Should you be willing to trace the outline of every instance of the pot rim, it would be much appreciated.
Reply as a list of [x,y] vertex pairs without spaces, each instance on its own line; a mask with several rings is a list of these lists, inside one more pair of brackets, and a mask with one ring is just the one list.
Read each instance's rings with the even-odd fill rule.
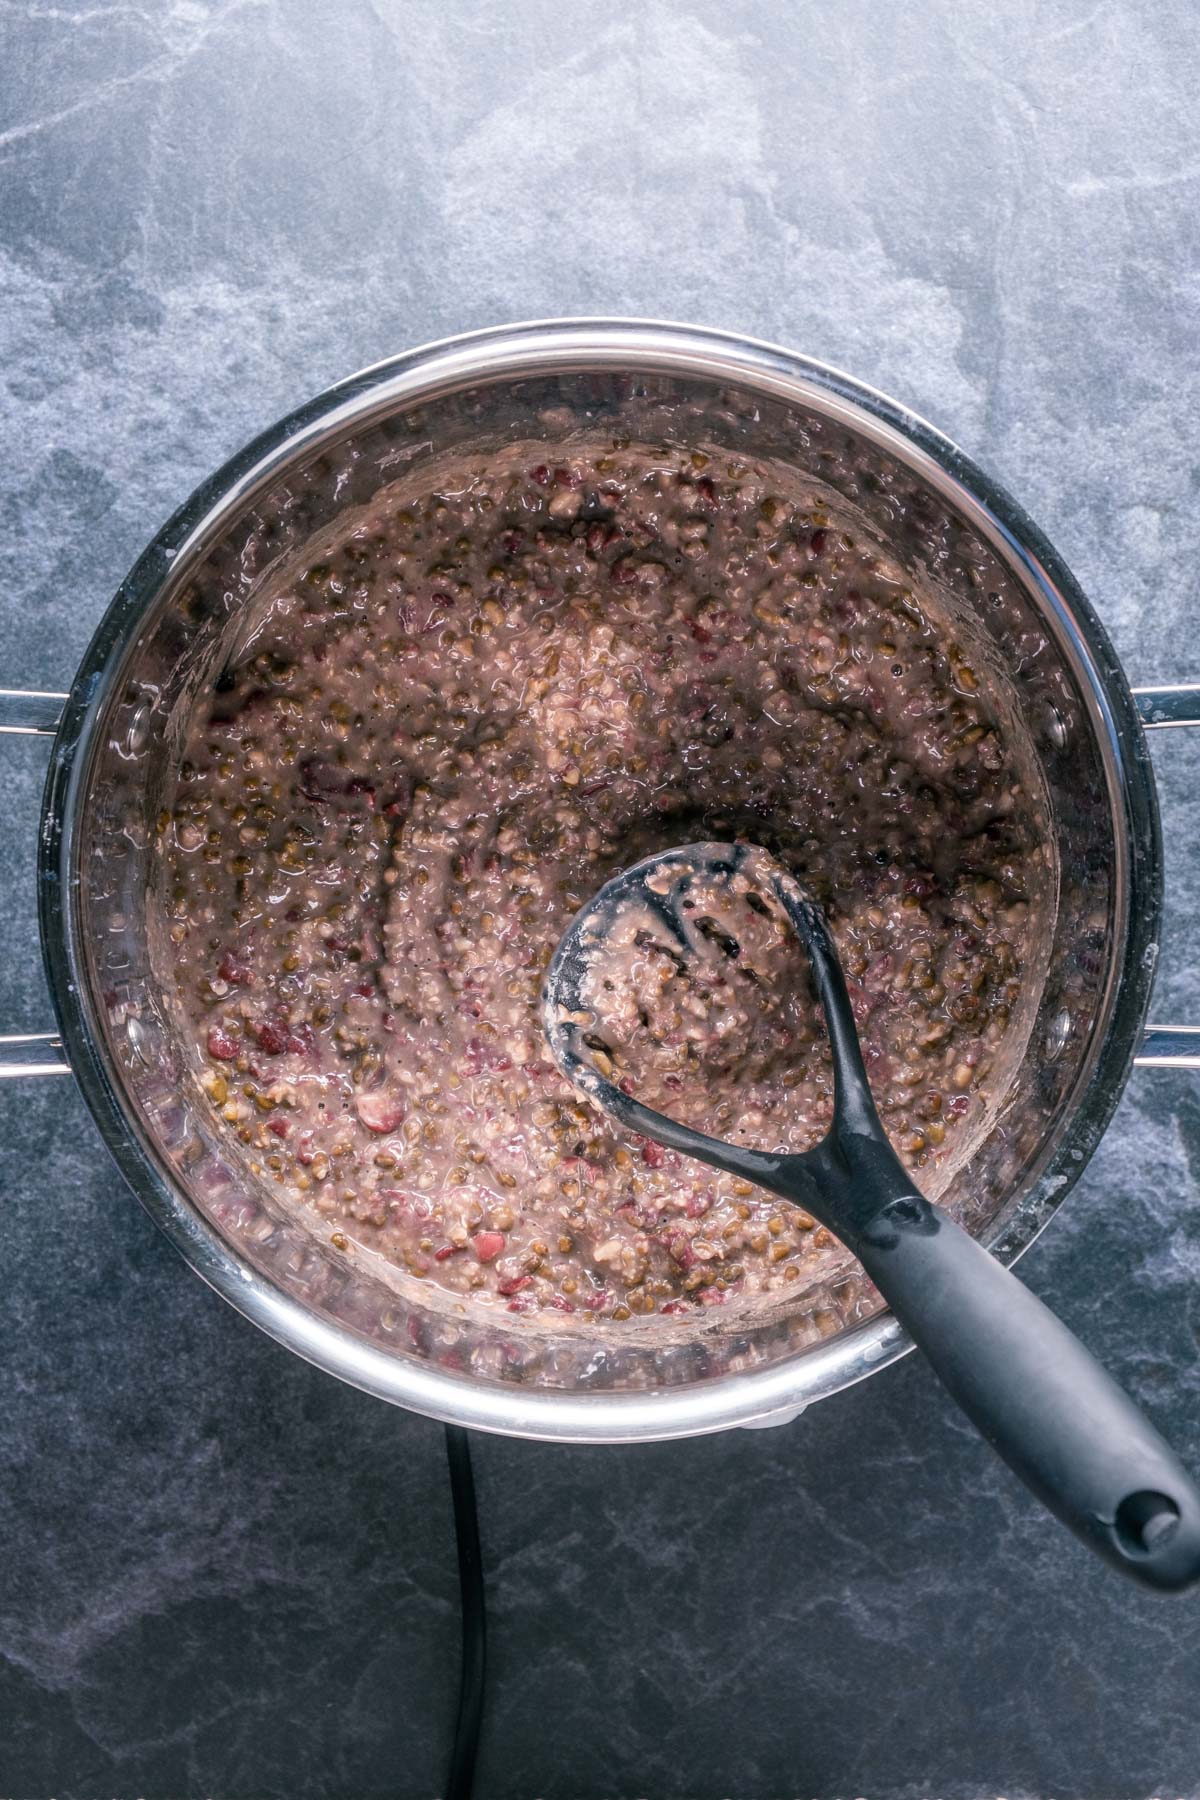
[[852,1384],[910,1351],[912,1342],[887,1312],[765,1369],[727,1374],[684,1389],[583,1393],[480,1381],[386,1352],[310,1310],[252,1265],[195,1209],[140,1126],[123,1092],[90,992],[79,917],[78,837],[100,722],[145,614],[167,585],[184,581],[231,519],[287,468],[402,405],[472,383],[581,367],[703,374],[814,405],[900,456],[972,522],[1054,615],[1102,747],[1115,821],[1114,940],[1100,1022],[1077,1080],[1061,1139],[1023,1202],[987,1242],[1005,1264],[1016,1260],[1041,1232],[1089,1160],[1121,1096],[1145,1022],[1157,956],[1162,898],[1162,856],[1156,792],[1139,716],[1120,662],[1083,592],[1050,543],[1009,495],[925,419],[835,368],[766,342],[719,330],[640,319],[566,318],[495,327],[436,341],[368,367],[319,394],[260,435],[205,481],[152,539],[111,602],[75,675],[52,751],[39,834],[39,917],[48,982],[69,1061],[105,1142],[135,1194],[195,1272],[245,1316],[305,1359],[369,1393],[436,1418],[491,1432],[562,1442],[614,1443],[675,1438],[792,1416],[809,1402]]

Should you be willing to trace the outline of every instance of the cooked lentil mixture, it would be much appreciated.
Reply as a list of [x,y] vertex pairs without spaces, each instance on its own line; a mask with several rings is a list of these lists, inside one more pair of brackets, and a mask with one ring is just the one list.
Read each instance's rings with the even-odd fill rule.
[[[243,1146],[249,1178],[267,1182],[348,1255],[376,1252],[407,1275],[495,1309],[621,1321],[809,1288],[840,1249],[806,1216],[748,1185],[623,1134],[569,1087],[553,1065],[540,1028],[543,970],[573,913],[613,873],[651,851],[700,839],[747,838],[774,853],[825,907],[846,971],[876,1100],[893,1142],[927,1188],[977,1126],[1031,972],[1033,907],[1047,875],[1037,805],[977,672],[931,600],[823,494],[778,469],[708,453],[585,443],[551,461],[538,445],[428,471],[352,518],[332,548],[268,584],[245,646],[197,706],[169,819],[166,897],[178,988],[210,1105]],[[753,1047],[731,1059],[719,1030],[689,1032],[678,980],[653,990],[680,1023],[656,1035],[658,1094],[695,1123],[766,1147],[804,1148],[826,1129],[830,1068],[801,950],[775,939],[760,946],[778,990],[757,1012]]]
[[[774,888],[782,880],[797,900],[807,897],[782,866],[757,846],[729,846],[696,844],[655,862],[636,883],[605,890],[572,931],[570,973],[564,980],[551,973],[544,1004],[549,1041],[564,1046],[567,1067],[591,1069],[654,1109],[734,1144],[797,1152],[812,1147],[832,1119],[832,1083],[826,1032],[804,951]],[[897,922],[915,940],[923,930],[914,908]]]

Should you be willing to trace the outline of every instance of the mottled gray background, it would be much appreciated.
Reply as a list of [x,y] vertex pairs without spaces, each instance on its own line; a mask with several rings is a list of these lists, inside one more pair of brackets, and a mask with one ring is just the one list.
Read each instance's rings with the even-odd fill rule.
[[[594,311],[694,319],[785,341],[890,390],[960,440],[1024,501],[1080,574],[1137,679],[1195,678],[1200,420],[1200,24],[1191,0],[825,0],[821,3],[315,0],[144,1],[0,0],[0,682],[64,686],[112,590],[144,541],[200,478],[265,423],[352,368],[433,336],[516,317]],[[782,1430],[631,1451],[566,1451],[492,1439],[477,1449],[494,1653],[480,1793],[491,1800],[866,1796],[868,1800],[1127,1800],[1200,1794],[1200,1599],[1166,1603],[1119,1584],[1043,1518],[911,1360]],[[440,1430],[352,1393],[286,1355],[208,1294],[158,1238],[111,1170],[77,1093],[61,1082],[8,1084],[0,1096],[4,1315],[0,1426],[0,1795],[62,1800],[368,1800],[438,1791],[452,1712],[458,1614]],[[1074,1199],[1022,1267],[1200,1463],[1200,1084],[1186,1076],[1140,1073]],[[0,1029],[45,1026],[31,871],[44,748],[9,739],[0,790],[5,840]],[[1154,743],[1166,810],[1170,925],[1157,1013],[1200,1022],[1199,744],[1171,733]]]

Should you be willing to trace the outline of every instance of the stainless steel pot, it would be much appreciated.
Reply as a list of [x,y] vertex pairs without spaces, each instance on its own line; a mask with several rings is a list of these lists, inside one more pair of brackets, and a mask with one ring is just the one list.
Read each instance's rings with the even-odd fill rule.
[[485,331],[420,349],[351,377],[267,432],[204,485],[150,544],[109,607],[69,693],[0,696],[0,730],[55,733],[40,830],[39,889],[43,954],[61,1032],[0,1043],[5,1075],[72,1071],[129,1185],[195,1271],[256,1324],[317,1365],[382,1398],[470,1427],[553,1440],[611,1442],[671,1437],[780,1420],[897,1359],[910,1344],[888,1313],[862,1317],[848,1289],[681,1332],[676,1322],[639,1321],[608,1337],[562,1321],[552,1329],[478,1316],[422,1284],[407,1286],[333,1251],[260,1192],[212,1121],[175,1020],[168,966],[154,933],[155,819],[169,794],[187,702],[219,670],[257,588],[281,558],[437,452],[603,429],[650,441],[703,442],[789,460],[860,508],[941,591],[981,656],[1015,685],[1049,792],[1061,882],[1047,974],[1027,1050],[984,1137],[957,1178],[961,1213],[1004,1262],[1018,1257],[1064,1199],[1105,1129],[1134,1062],[1200,1067],[1200,1031],[1144,1029],[1159,940],[1162,866],[1155,791],[1142,726],[1200,724],[1200,687],[1132,691],[1100,625],[1067,569],[1025,515],[948,441],[901,407],[833,370],[769,345],[693,328],[631,321],[565,321]]

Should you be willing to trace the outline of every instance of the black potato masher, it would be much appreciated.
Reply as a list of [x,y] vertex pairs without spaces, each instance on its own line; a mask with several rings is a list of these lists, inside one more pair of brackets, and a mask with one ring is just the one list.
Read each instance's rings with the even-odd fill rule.
[[[615,877],[576,915],[548,967],[543,997],[544,1024],[555,1062],[573,1084],[628,1129],[747,1180],[805,1209],[849,1247],[966,1416],[1045,1505],[1099,1555],[1145,1585],[1176,1592],[1200,1578],[1200,1493],[1172,1449],[1074,1335],[1013,1275],[949,1216],[923,1198],[889,1143],[872,1098],[846,985],[825,918],[795,880],[764,851],[748,844],[701,843],[649,857]],[[688,899],[691,888],[739,875],[750,876],[761,902],[773,897],[800,939],[810,963],[833,1057],[833,1124],[818,1145],[798,1155],[741,1148],[692,1129],[639,1102],[599,1070],[587,1040],[603,1028],[587,998],[587,977],[624,908],[648,909],[685,955],[696,946]]]

